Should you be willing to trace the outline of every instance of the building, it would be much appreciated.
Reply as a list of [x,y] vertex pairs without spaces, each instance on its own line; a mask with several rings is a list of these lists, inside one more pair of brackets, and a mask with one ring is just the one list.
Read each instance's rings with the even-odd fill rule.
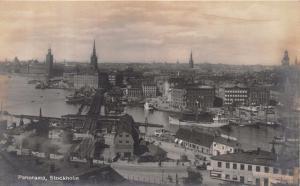
[[184,109],[186,106],[186,89],[178,87],[179,88],[172,88],[171,91],[171,100],[170,104],[171,106],[176,108],[180,108]]
[[48,77],[51,77],[53,74],[53,54],[51,52],[51,47],[50,49],[49,47],[48,52],[46,56],[46,60],[47,72]]
[[78,74],[73,76],[74,80],[74,87],[75,89],[79,89],[83,87],[89,87],[97,89],[98,87],[98,75],[94,75],[82,74],[80,75]]
[[94,39],[93,51],[90,59],[90,64],[93,69],[96,70],[98,69],[98,59],[96,54],[96,50],[95,41]]
[[142,85],[143,96],[147,98],[153,98],[157,96],[157,86],[155,84],[147,83]]
[[123,115],[120,119],[118,123],[115,128],[115,134],[113,142],[114,146],[114,151],[116,155],[117,156],[121,158],[129,159],[134,156],[134,149],[135,145],[139,143],[139,133],[138,129],[134,125],[134,121],[132,117],[128,115]]
[[116,74],[112,73],[108,75],[108,80],[111,85],[115,86],[116,84]]
[[195,108],[200,109],[204,109],[213,107],[213,105],[215,97],[215,88],[214,88],[210,86],[201,86],[193,87],[195,86],[190,86],[186,88],[186,104],[188,109],[194,110]]
[[249,104],[252,105],[258,106],[259,105],[268,105],[270,100],[270,88],[265,86],[256,86],[254,87],[250,87],[249,90]]
[[100,72],[95,74],[98,74],[99,78],[98,76],[98,86],[99,88],[103,88],[106,89],[110,87],[109,78],[109,77],[108,73],[104,72]]
[[63,81],[71,84],[74,85],[74,76],[77,75],[76,73],[72,72],[64,72],[63,75]]
[[166,95],[166,84],[168,83],[169,75],[155,75],[154,80],[154,81],[156,84],[158,88],[158,90],[163,96]]
[[281,61],[282,66],[289,66],[289,59],[288,52],[289,51],[285,50],[283,58]]
[[63,141],[63,135],[64,131],[61,129],[54,128],[54,129],[49,130],[48,138],[52,140],[56,141],[60,142],[58,141]]
[[29,74],[43,74],[43,75],[48,73],[48,71],[47,67],[45,63],[31,63],[33,64],[28,64],[27,70]]
[[214,156],[231,153],[237,152],[240,148],[240,144],[238,143],[237,139],[229,136],[222,135],[217,137],[216,137],[213,142],[212,149],[212,153]]
[[128,86],[126,89],[126,94],[125,94],[129,101],[130,100],[138,100],[142,99],[143,95],[143,92],[141,87],[134,87]]
[[232,182],[239,182],[243,184],[252,185],[271,186],[276,183],[291,184],[299,185],[299,164],[298,159],[291,159],[287,158],[281,159],[278,156],[274,151],[272,152],[263,151],[258,148],[257,150],[244,152],[240,151],[235,153],[227,154],[220,155],[211,157],[211,167],[207,168],[210,170],[210,176],[213,178],[219,179]]
[[243,87],[236,86],[232,87],[226,87],[224,91],[225,93],[225,105],[236,105],[234,106],[246,105],[248,104],[249,90],[250,89]]
[[190,68],[194,68],[194,63],[192,53],[191,51],[189,62],[189,66]]
[[115,154],[118,156],[126,158],[129,158],[133,156],[134,142],[132,137],[128,132],[122,131],[118,131],[115,136],[114,141]]
[[214,138],[214,136],[213,135],[195,130],[183,128],[181,128],[176,132],[175,139],[175,143],[178,143],[181,147],[185,147],[184,148],[195,152],[196,153],[212,154],[212,146]]

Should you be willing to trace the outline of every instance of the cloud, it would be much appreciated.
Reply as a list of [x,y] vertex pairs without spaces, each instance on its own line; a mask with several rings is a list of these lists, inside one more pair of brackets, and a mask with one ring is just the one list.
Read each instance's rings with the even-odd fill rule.
[[287,48],[292,56],[299,55],[300,44],[298,35],[300,27],[299,3],[295,2],[246,2],[231,2],[227,3],[215,2],[46,2],[42,3],[34,2],[0,2],[0,56],[4,58],[17,56],[21,59],[38,58],[42,61],[50,43],[57,61],[65,59],[77,61],[88,61],[91,51],[92,41],[96,38],[97,50],[102,61],[157,61],[161,60],[172,61],[186,61],[190,50],[193,49],[195,56],[195,61],[200,62],[246,63],[279,64],[283,50]]

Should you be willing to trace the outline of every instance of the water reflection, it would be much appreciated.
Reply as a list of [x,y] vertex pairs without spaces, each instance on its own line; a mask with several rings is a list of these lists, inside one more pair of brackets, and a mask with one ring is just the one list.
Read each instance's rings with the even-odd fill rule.
[[[66,104],[65,101],[65,96],[69,95],[72,92],[64,90],[48,89],[43,90],[34,88],[34,85],[27,84],[28,78],[24,77],[13,76],[13,77],[7,80],[6,87],[5,89],[1,90],[2,94],[7,96],[3,100],[4,109],[12,113],[19,114],[38,115],[40,106],[42,109],[43,115],[57,117],[67,114],[74,114],[78,112],[78,107]],[[231,136],[236,137],[242,145],[243,149],[253,149],[259,147],[266,150],[272,149],[269,143],[273,140],[274,136],[280,136],[281,132],[281,129],[262,126],[258,128],[252,127],[248,127],[232,126],[230,130],[221,129],[221,133]],[[178,130],[179,126],[169,125],[168,120],[169,113],[160,111],[145,111],[143,107],[128,107],[124,109],[128,114],[132,115],[135,121],[144,122],[147,117],[148,123],[161,124],[168,130],[175,132]],[[149,128],[147,132],[153,132],[155,128]]]

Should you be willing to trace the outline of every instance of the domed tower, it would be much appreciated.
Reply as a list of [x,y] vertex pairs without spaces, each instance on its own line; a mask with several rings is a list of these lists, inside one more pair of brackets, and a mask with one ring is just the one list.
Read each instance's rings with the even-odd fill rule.
[[289,59],[288,52],[289,51],[285,50],[284,55],[282,61],[281,59],[282,66],[289,66]]

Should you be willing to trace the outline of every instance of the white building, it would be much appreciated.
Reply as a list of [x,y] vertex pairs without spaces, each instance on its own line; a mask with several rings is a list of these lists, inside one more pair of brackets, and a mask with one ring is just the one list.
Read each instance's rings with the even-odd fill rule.
[[271,186],[276,183],[292,184],[299,185],[299,164],[297,164],[298,159],[290,159],[286,157],[279,159],[277,155],[273,153],[256,149],[258,150],[243,152],[238,152],[229,154],[225,154],[211,157],[211,166],[207,168],[210,170],[210,175],[212,178],[219,179],[232,182],[238,182],[249,185]]
[[235,86],[233,87],[226,87],[225,90],[225,100],[224,104],[226,105],[230,105],[234,104],[239,105],[247,105],[248,103],[249,92],[248,88],[244,87],[241,87]]
[[62,141],[63,137],[63,135],[64,131],[61,129],[51,129],[53,130],[49,130],[48,138],[52,140],[58,141]]
[[212,149],[212,153],[214,156],[219,155],[231,153],[237,152],[240,148],[240,144],[238,143],[236,138],[231,137],[222,135],[223,136],[216,137],[213,142]]
[[71,72],[73,73],[65,72],[63,74],[63,81],[68,82],[66,83],[74,84],[74,76],[77,74],[75,73]]
[[97,89],[98,87],[98,75],[90,75],[84,74],[82,75],[74,75],[74,87],[75,89],[79,89],[83,87],[89,87]]
[[149,98],[153,98],[157,96],[157,86],[154,84],[143,84],[142,87],[142,89],[144,97]]

